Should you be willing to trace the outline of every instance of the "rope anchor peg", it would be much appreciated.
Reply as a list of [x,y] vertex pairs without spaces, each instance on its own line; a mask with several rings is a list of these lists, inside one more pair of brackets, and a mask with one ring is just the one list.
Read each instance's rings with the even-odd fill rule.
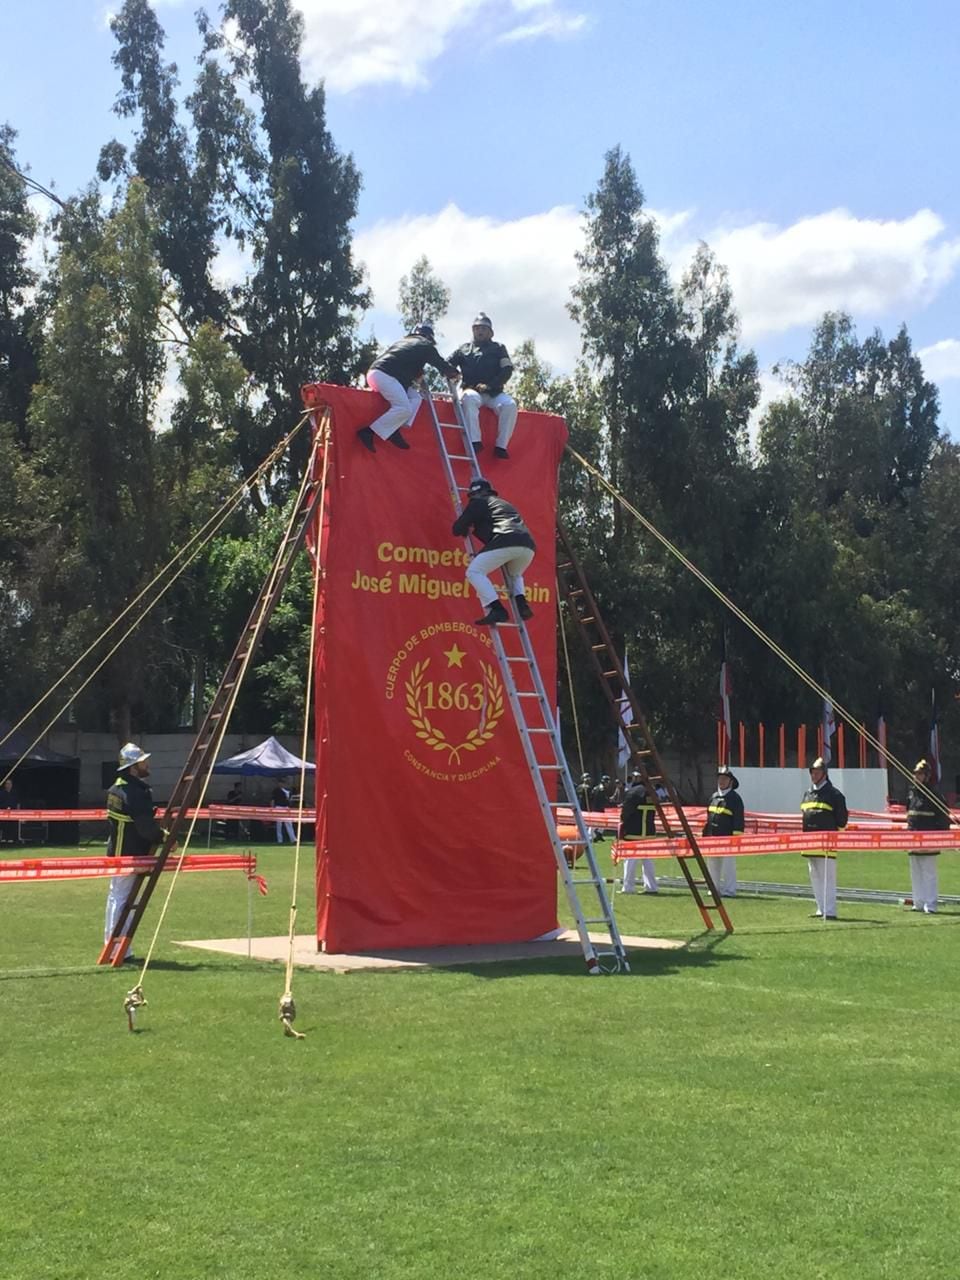
[[124,1009],[127,1015],[128,1029],[132,1032],[136,1031],[135,1023],[137,1010],[147,1005],[142,987],[139,983],[129,991],[124,1000]]
[[295,1030],[292,1024],[296,1016],[296,1007],[292,994],[289,990],[280,998],[279,1009],[279,1018],[283,1025],[285,1035],[299,1040],[306,1039],[305,1034]]

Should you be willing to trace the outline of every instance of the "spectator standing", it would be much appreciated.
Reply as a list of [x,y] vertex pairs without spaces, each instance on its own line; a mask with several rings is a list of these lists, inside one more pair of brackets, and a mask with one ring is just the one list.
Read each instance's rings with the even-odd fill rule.
[[6,777],[0,789],[0,812],[5,812],[8,817],[0,823],[0,843],[15,845],[20,844],[20,825],[18,820],[10,820],[9,814],[20,808],[19,794],[16,788],[12,777]]
[[[271,807],[278,810],[289,810],[290,804],[290,792],[283,784],[282,780],[278,780],[271,797]],[[295,831],[292,822],[287,818],[278,817],[275,823],[276,833],[276,842],[282,845],[284,831],[288,834],[291,843],[295,843],[296,839]]]

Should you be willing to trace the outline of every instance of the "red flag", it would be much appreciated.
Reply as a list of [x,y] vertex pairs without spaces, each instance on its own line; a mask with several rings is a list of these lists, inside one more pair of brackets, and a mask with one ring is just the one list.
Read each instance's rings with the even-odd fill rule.
[[[455,514],[426,405],[408,433],[409,450],[400,451],[383,441],[372,456],[355,437],[383,408],[381,399],[370,393],[330,385],[321,390],[334,415],[323,548],[323,592],[318,605],[317,710],[317,876],[318,936],[327,951],[520,940],[536,937],[556,927],[556,863],[490,638],[474,621],[482,610],[465,577],[464,544],[450,533]],[[555,532],[557,471],[567,434],[561,418],[521,413],[508,460],[493,457],[495,419],[483,409],[484,473],[500,495],[517,506],[537,542],[537,555],[524,577],[533,617],[528,627],[546,691],[555,688]],[[450,402],[437,402],[440,416],[453,421]],[[456,453],[457,434],[450,431],[447,445]]]

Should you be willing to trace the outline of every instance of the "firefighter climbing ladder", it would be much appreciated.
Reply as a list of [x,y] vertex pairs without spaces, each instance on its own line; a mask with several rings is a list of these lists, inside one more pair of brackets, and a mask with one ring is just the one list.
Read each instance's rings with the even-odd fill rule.
[[167,833],[162,843],[153,852],[155,860],[152,870],[133,877],[125,909],[118,917],[113,933],[103,947],[97,964],[121,965],[166,863],[173,851],[188,810],[195,802],[200,788],[219,751],[230,710],[240,681],[255,653],[271,616],[280,598],[294,561],[303,544],[321,496],[321,487],[305,478],[296,506],[276,553],[272,568],[256,601],[210,706],[160,822]]
[[[629,971],[629,965],[579,802],[526,626],[517,613],[509,579],[505,573],[512,620],[490,628],[491,637],[540,808],[577,929],[589,973]],[[429,390],[425,393],[439,448],[455,515],[461,512],[470,480],[481,474],[456,393],[452,387],[456,423],[441,423]],[[559,809],[571,809],[586,867],[569,866],[556,825]],[[446,432],[458,432],[461,451],[450,452]],[[590,934],[591,925],[603,930],[607,940],[598,947]],[[460,483],[454,466],[469,472],[464,483]],[[559,792],[564,798],[558,801],[550,798]],[[468,537],[468,551],[474,550]]]
[[[672,782],[668,776],[634,692],[628,681],[580,565],[562,525],[557,521],[558,549],[557,573],[559,588],[567,602],[570,617],[575,622],[588,650],[605,696],[628,746],[632,765],[640,773],[648,795],[654,803],[662,831],[669,837],[685,836],[691,852],[677,860],[707,930],[714,930],[715,923],[711,913],[718,914],[727,933],[733,932],[733,925],[718,893]],[[693,861],[700,875],[695,876],[689,865]],[[632,713],[632,722],[624,714],[628,705]],[[666,791],[666,799],[661,798],[659,790]]]

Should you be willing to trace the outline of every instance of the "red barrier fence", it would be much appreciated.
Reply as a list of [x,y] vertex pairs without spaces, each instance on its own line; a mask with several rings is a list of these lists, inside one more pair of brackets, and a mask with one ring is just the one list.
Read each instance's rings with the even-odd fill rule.
[[[149,857],[92,857],[62,858],[36,858],[9,860],[0,860],[0,883],[15,881],[44,881],[113,876],[136,873],[150,873],[156,860]],[[241,870],[250,879],[263,880],[256,875],[256,857],[247,853],[224,853],[212,855],[186,855],[180,870],[187,872]],[[164,871],[174,871],[178,865],[178,859],[172,856],[164,867]]]

